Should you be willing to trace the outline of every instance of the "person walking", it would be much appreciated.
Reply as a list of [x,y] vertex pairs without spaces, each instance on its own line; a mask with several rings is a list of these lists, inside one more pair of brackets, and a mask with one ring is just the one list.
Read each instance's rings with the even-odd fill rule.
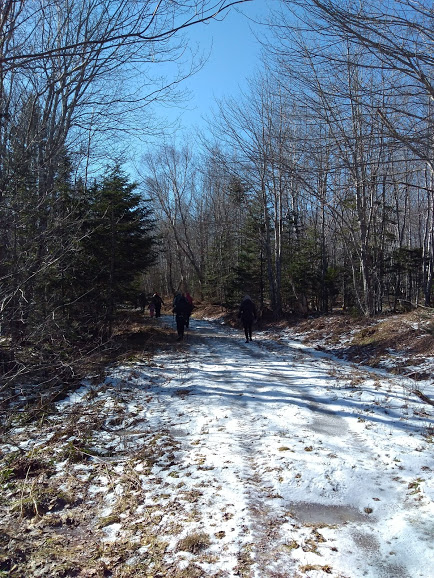
[[241,302],[238,315],[242,322],[246,339],[246,343],[252,340],[252,328],[253,322],[256,318],[256,309],[255,305],[251,299],[247,294]]
[[151,300],[148,307],[151,319],[152,318],[153,318],[155,314],[155,303]]
[[155,306],[155,317],[157,317],[157,318],[161,316],[161,307],[165,305],[160,295],[159,295],[156,291],[152,297],[152,300]]
[[178,336],[177,341],[183,340],[184,336],[185,327],[188,322],[190,307],[188,302],[184,294],[177,293],[174,300],[173,308],[173,312],[175,315],[177,331]]
[[144,292],[141,292],[138,297],[138,303],[140,310],[143,315],[145,308],[146,304],[147,306],[147,301],[146,296]]

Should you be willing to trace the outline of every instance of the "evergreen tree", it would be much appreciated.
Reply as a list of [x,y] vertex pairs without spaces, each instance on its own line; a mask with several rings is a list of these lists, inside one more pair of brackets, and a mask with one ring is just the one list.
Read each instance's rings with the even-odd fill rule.
[[[2,200],[0,212],[2,277],[3,281],[0,293],[2,305],[4,330],[15,339],[42,338],[48,328],[44,321],[49,317],[51,296],[47,289],[47,281],[59,265],[63,248],[60,238],[67,234],[68,228],[63,219],[63,199],[59,194],[58,186],[61,180],[69,187],[71,168],[65,149],[60,150],[49,162],[45,162],[43,153],[45,141],[40,137],[41,117],[40,112],[29,97],[20,114],[11,125],[8,153],[3,159],[3,173],[8,175],[2,187]],[[70,231],[76,228],[70,223]]]
[[110,331],[117,306],[121,303],[133,300],[135,293],[135,282],[138,276],[155,262],[153,229],[154,225],[151,213],[141,195],[136,192],[137,185],[130,182],[119,166],[115,166],[103,180],[92,187],[90,194],[89,216],[86,223],[87,235],[81,243],[81,249],[74,267],[72,281],[76,286],[75,290],[82,295],[80,310],[105,323],[106,328]]
[[313,228],[305,230],[298,238],[285,244],[285,256],[283,282],[283,290],[285,302],[290,309],[297,312],[305,314],[310,310],[318,310],[320,307],[322,292],[322,262],[321,247],[318,232]]
[[253,204],[250,209],[243,228],[241,234],[239,263],[237,269],[236,284],[234,288],[237,288],[236,297],[237,303],[244,295],[248,294],[257,301],[260,308],[262,308],[265,295],[268,295],[265,284],[264,262],[265,262],[262,243],[263,230],[263,226],[259,211],[259,207]]

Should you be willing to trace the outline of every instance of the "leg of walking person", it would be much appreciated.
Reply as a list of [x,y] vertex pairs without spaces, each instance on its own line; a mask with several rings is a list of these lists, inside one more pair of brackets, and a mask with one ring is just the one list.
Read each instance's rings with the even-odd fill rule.
[[177,331],[178,335],[178,341],[182,340],[184,336],[184,332],[185,322],[184,318],[182,316],[178,315],[176,318]]
[[249,340],[248,325],[247,323],[246,323],[244,323],[244,331],[246,339],[246,344]]

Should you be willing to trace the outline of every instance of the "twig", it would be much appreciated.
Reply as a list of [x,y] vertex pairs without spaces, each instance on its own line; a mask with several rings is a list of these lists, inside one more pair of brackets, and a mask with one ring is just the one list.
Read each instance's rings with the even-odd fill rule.
[[423,401],[429,404],[430,405],[434,406],[434,401],[429,398],[419,390],[414,390],[413,392]]

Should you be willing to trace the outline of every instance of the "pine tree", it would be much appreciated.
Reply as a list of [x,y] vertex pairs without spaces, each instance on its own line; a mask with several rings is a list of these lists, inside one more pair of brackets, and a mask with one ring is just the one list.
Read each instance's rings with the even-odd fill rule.
[[83,240],[74,270],[73,281],[83,296],[80,301],[85,312],[90,313],[97,319],[103,322],[110,333],[114,316],[118,304],[134,299],[136,278],[155,262],[153,224],[152,213],[140,194],[136,192],[137,185],[130,182],[119,166],[115,166],[101,183],[95,183],[90,192],[89,216],[86,223],[87,235]]

